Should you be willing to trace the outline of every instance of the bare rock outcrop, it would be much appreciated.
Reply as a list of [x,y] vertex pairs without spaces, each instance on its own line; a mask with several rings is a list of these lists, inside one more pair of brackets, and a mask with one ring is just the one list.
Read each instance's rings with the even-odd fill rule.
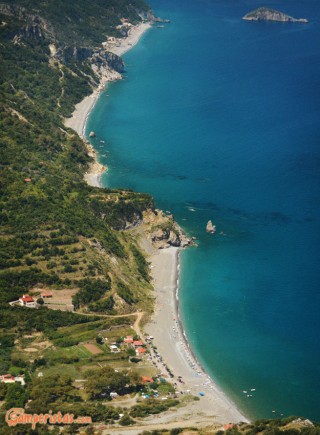
[[53,28],[49,22],[38,15],[34,13],[30,13],[26,8],[19,6],[0,3],[0,13],[4,15],[11,16],[15,17],[15,19],[19,20],[23,23],[18,32],[12,35],[11,36],[15,44],[19,44],[25,39],[32,39],[41,40],[46,39],[52,42],[55,38],[55,33]]
[[153,210],[149,209],[143,213],[143,223],[148,225],[150,229],[148,232],[148,235],[152,242],[153,246],[159,249],[167,248],[171,246],[178,247],[187,247],[185,246],[195,245],[193,238],[187,237],[182,229],[175,221],[173,216],[169,214],[165,214],[162,210]]
[[106,50],[102,48],[78,47],[60,47],[54,55],[54,59],[64,64],[69,64],[72,60],[78,62],[83,62],[88,61],[91,65],[95,65],[99,71],[102,68],[110,68],[115,71],[119,73],[124,73],[124,63],[122,59],[117,55]]

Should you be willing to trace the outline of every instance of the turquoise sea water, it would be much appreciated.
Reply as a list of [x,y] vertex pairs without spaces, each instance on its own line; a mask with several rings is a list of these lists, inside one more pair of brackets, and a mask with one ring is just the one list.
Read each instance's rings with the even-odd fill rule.
[[[198,238],[199,247],[186,250],[182,255],[180,290],[181,314],[188,338],[197,356],[210,374],[249,417],[278,417],[282,415],[300,415],[320,421],[319,268],[320,236],[319,228],[320,194],[320,8],[318,0],[265,1],[264,5],[279,9],[291,15],[310,19],[310,24],[254,23],[241,21],[242,15],[262,4],[255,0],[151,0],[150,4],[157,14],[173,21],[161,29],[156,27],[147,32],[137,46],[124,56],[127,70],[124,81],[112,84],[99,100],[86,127],[97,133],[94,143],[109,171],[103,178],[103,184],[113,187],[127,187],[153,194],[158,207],[172,212],[188,233]],[[209,218],[218,226],[216,235],[206,235],[205,227]],[[250,399],[241,391],[255,389]]]

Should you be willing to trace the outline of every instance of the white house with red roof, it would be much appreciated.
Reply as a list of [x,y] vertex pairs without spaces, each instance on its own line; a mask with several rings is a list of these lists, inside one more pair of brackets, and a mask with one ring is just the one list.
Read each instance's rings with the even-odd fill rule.
[[9,374],[3,374],[5,375],[0,375],[0,381],[4,382],[5,383],[14,383],[15,381],[15,377],[13,375]]
[[10,374],[3,374],[5,375],[0,375],[0,382],[7,383],[5,384],[11,383],[20,382],[23,387],[25,384],[24,375],[16,376],[16,377]]
[[37,307],[37,303],[36,302],[32,297],[27,294],[26,294],[19,298],[19,303],[22,307],[23,306],[30,308],[35,308]]

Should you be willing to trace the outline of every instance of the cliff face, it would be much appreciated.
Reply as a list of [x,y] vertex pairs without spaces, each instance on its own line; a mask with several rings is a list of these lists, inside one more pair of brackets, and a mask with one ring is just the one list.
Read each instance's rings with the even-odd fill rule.
[[244,20],[251,21],[267,21],[290,22],[296,22],[307,23],[308,21],[307,19],[301,18],[297,19],[285,14],[281,12],[270,8],[265,7],[261,7],[251,12],[250,12],[243,17]]
[[124,73],[124,64],[122,59],[118,56],[101,48],[75,47],[68,47],[62,47],[57,50],[54,56],[55,60],[56,60],[64,64],[68,64],[72,61],[79,63],[87,61],[91,64],[96,65],[99,69],[102,67],[108,67],[114,70],[119,73]]
[[23,38],[36,39],[47,39],[51,41],[55,39],[55,33],[50,23],[37,14],[28,12],[24,7],[11,5],[0,3],[0,14],[11,17],[18,21],[21,21],[21,26],[18,32],[14,35],[16,38],[16,42]]
[[[65,65],[76,64],[79,71],[84,71],[87,65],[90,65],[96,78],[92,77],[91,83],[95,84],[99,82],[106,71],[113,71],[119,74],[124,73],[124,64],[122,59],[118,56],[108,51],[101,47],[69,45],[58,37],[53,27],[50,22],[39,15],[21,6],[0,3],[0,13],[5,17],[9,17],[15,21],[14,31],[7,33],[7,37],[16,45],[25,45],[32,41],[46,44],[50,47],[51,55],[50,63],[52,59],[57,62],[57,65],[61,64]],[[54,52],[51,51],[54,46]]]

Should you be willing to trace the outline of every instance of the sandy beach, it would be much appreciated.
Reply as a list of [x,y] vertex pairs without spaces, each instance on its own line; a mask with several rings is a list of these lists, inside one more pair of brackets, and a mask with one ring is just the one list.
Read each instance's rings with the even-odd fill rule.
[[[174,375],[172,381],[176,386],[176,390],[182,395],[190,394],[200,397],[200,401],[191,401],[172,415],[170,412],[163,415],[150,417],[153,422],[156,417],[156,423],[172,423],[186,420],[190,423],[198,424],[202,426],[212,424],[218,425],[233,422],[248,421],[228,398],[213,382],[197,363],[188,347],[178,315],[177,292],[179,248],[168,248],[170,249],[157,250],[153,249],[151,257],[152,271],[156,302],[155,312],[150,323],[144,327],[146,332],[154,337],[154,344],[157,348],[157,353],[161,355],[161,364],[167,366]],[[85,129],[87,120],[100,94],[105,88],[108,81],[121,79],[121,75],[113,71],[106,71],[97,89],[89,96],[77,104],[71,118],[65,119],[65,125],[75,131],[84,139],[88,149],[88,154],[96,159],[84,177],[87,183],[92,186],[101,187],[100,180],[102,174],[107,168],[97,161],[97,155],[91,144],[85,140]],[[113,47],[109,47],[108,50],[120,56],[132,48],[139,40],[143,33],[151,27],[151,23],[143,23],[132,28],[128,37],[120,41]],[[203,393],[203,396],[199,396],[199,392]]]
[[[156,301],[155,312],[150,323],[145,327],[145,331],[154,337],[154,343],[158,352],[174,375],[173,381],[177,384],[179,391],[185,394],[190,394],[200,397],[200,401],[192,402],[186,408],[186,412],[190,412],[193,417],[200,413],[206,421],[209,416],[214,419],[212,423],[234,423],[248,420],[200,367],[193,356],[184,337],[177,311],[177,296],[178,262],[179,247],[160,250],[151,256],[152,270]],[[181,376],[183,383],[179,381],[178,376]],[[199,396],[200,391],[205,396]]]
[[112,53],[116,54],[119,56],[121,56],[131,49],[134,45],[136,45],[139,40],[141,37],[152,25],[150,22],[145,22],[133,27],[130,29],[128,37],[126,38],[121,39],[119,43],[114,47],[109,49]]
[[[105,71],[98,87],[94,90],[92,94],[86,97],[79,103],[75,107],[75,109],[71,117],[64,120],[65,126],[74,130],[81,138],[85,139],[85,131],[88,118],[102,91],[106,88],[108,82],[122,79],[122,75],[111,69]],[[151,27],[151,23],[145,22],[131,28],[128,37],[118,40],[117,45],[108,48],[109,51],[120,56],[122,55],[132,48],[139,40],[144,33]],[[107,168],[99,163],[97,160],[97,156],[92,147],[88,149],[88,154],[94,157],[95,161],[91,166],[89,170],[84,177],[85,181],[91,186],[97,187],[101,187],[100,179],[102,174]]]

